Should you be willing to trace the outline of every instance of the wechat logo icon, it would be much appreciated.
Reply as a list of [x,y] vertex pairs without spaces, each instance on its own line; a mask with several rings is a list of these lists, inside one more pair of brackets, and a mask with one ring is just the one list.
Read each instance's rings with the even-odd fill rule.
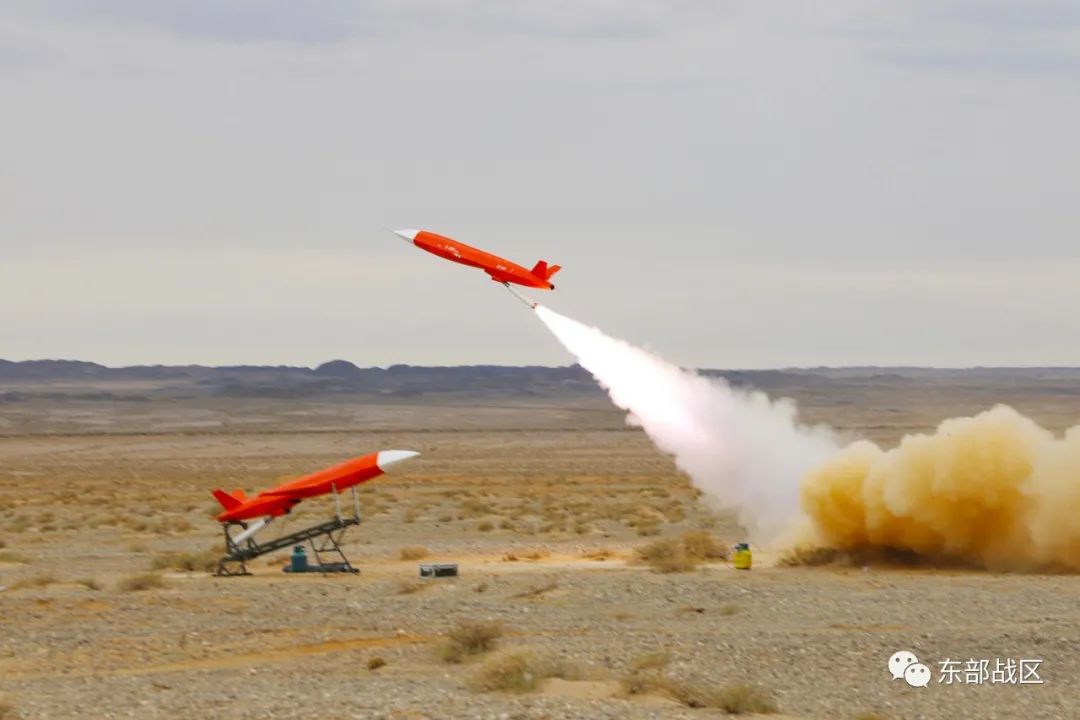
[[931,671],[927,665],[919,663],[917,656],[909,651],[898,651],[889,658],[888,668],[893,680],[904,679],[911,687],[926,687],[931,679]]

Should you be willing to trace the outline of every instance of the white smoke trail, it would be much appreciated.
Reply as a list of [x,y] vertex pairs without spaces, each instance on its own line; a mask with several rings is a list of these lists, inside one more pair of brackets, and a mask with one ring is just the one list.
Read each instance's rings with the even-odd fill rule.
[[607,390],[613,402],[628,412],[627,423],[641,426],[659,449],[672,455],[678,468],[689,475],[693,483],[722,506],[734,509],[755,542],[766,542],[778,538],[799,514],[799,485],[803,475],[838,451],[839,445],[830,430],[799,425],[795,404],[788,400],[772,401],[764,394],[735,391],[724,380],[708,378],[678,367],[643,350],[538,305],[537,315],[584,367]]

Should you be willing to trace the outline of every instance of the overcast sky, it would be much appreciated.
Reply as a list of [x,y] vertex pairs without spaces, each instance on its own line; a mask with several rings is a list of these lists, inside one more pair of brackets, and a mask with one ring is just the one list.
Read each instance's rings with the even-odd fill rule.
[[801,2],[582,0],[321,0],[0,0],[0,358],[83,358],[105,363],[312,364],[339,357],[360,364],[564,364],[572,360],[529,312],[486,276],[409,247],[382,227],[430,228],[531,266],[539,258],[564,265],[549,307],[689,365],[721,368],[867,364],[970,365],[1080,365],[1080,4],[1075,2],[934,0]]

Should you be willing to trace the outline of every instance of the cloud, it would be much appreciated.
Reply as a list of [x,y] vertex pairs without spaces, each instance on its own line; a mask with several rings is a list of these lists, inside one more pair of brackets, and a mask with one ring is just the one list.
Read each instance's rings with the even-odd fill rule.
[[996,0],[989,2],[970,0],[951,0],[945,1],[918,0],[911,2],[886,4],[887,12],[853,14],[846,22],[846,31],[869,42],[868,56],[877,61],[919,71],[1025,75],[1070,74],[1080,70],[1080,6],[1058,0]]
[[44,36],[17,24],[0,21],[0,70],[23,70],[45,66],[59,59],[61,55]]
[[692,6],[683,0],[666,4],[634,0],[546,0],[542,2],[516,2],[504,0],[419,0],[411,2],[396,0],[162,0],[151,3],[144,0],[43,0],[20,14],[23,19],[46,25],[129,26],[149,28],[181,37],[224,43],[291,43],[299,45],[333,43],[374,36],[394,36],[420,32],[477,34],[547,38],[607,39],[652,37],[661,32],[667,19]]
[[[564,361],[539,327],[530,346],[517,304],[503,308],[498,286],[405,248],[380,226],[429,226],[530,265],[541,257],[566,266],[552,307],[588,317],[623,336],[648,340],[688,365],[709,366],[897,361],[966,363],[984,361],[995,348],[1015,348],[1016,362],[1075,359],[1068,308],[1078,305],[1080,288],[1040,268],[1076,268],[1080,147],[1071,139],[1080,120],[1080,86],[1061,68],[960,70],[933,64],[990,52],[1019,58],[1072,57],[1067,20],[1059,30],[955,15],[938,18],[930,5],[852,1],[771,3],[619,0],[379,0],[367,2],[40,0],[0,8],[0,48],[5,92],[0,235],[8,281],[0,284],[0,302],[23,308],[32,296],[50,311],[47,317],[20,310],[4,340],[7,356],[74,355],[126,362],[91,330],[73,336],[72,307],[139,338],[156,309],[178,319],[205,296],[259,327],[273,326],[283,308],[249,298],[281,298],[298,320],[261,340],[254,332],[227,352],[219,342],[177,335],[175,344],[193,360],[293,361],[301,349],[289,332],[308,332],[310,355],[379,363],[423,357],[492,362]],[[329,304],[296,277],[326,277],[320,258],[380,272],[363,280],[326,276]],[[339,347],[343,333],[306,331],[333,305],[333,325],[377,333],[385,342]],[[119,320],[127,286],[144,319]],[[283,263],[265,259],[301,247],[304,258]],[[153,266],[155,280],[133,287],[117,280],[144,275]],[[1002,313],[1023,342],[1002,340]],[[956,327],[968,328],[981,344],[958,338]],[[447,288],[435,304],[425,290]],[[50,260],[25,264],[39,250]]]
[[75,26],[125,26],[150,28],[180,36],[224,42],[278,42],[317,43],[338,41],[365,31],[364,24],[349,10],[351,3],[336,0],[166,0],[151,2],[140,0],[43,0],[21,14],[25,20],[41,25],[68,28]]

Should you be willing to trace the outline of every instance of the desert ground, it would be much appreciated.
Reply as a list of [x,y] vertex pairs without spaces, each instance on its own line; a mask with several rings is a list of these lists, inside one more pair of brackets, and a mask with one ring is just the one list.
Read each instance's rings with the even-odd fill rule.
[[[1073,575],[1005,575],[967,568],[865,566],[785,567],[779,552],[757,547],[752,571],[735,570],[719,551],[745,538],[732,515],[714,506],[602,396],[391,398],[353,396],[291,399],[202,396],[124,398],[145,388],[134,382],[97,399],[54,381],[46,394],[19,382],[0,414],[0,718],[703,718],[752,709],[797,718],[1076,718],[1080,691],[1080,581]],[[363,522],[346,534],[346,550],[359,575],[283,574],[289,550],[251,561],[253,576],[219,578],[206,571],[222,541],[211,488],[254,490],[380,448],[416,449],[424,455],[361,490]],[[808,418],[884,444],[1004,400],[1057,432],[1080,418],[1077,382],[973,384],[957,380],[897,383],[884,378],[851,386],[786,387]],[[1039,658],[1042,684],[938,683],[939,661]],[[918,689],[891,679],[885,662],[896,650],[911,650],[935,670],[930,686]],[[640,561],[638,549],[657,542],[688,543],[706,547],[687,568]],[[311,500],[264,531],[268,538],[331,517],[332,501]],[[459,562],[457,579],[419,580],[418,563]]]

